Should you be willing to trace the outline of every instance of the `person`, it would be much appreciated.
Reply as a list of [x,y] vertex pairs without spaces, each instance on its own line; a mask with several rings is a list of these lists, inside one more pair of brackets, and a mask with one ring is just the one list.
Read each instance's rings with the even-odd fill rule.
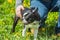
[[[60,0],[29,0],[31,1],[30,6],[30,7],[34,7],[38,8],[38,12],[40,16],[41,20],[41,22],[40,27],[44,26],[45,22],[46,19],[49,11],[53,6],[54,8],[54,5],[57,5],[59,8],[60,4],[60,2],[59,4]],[[22,4],[23,0],[16,0],[16,15],[22,19],[21,11],[25,9],[24,8]],[[59,37],[60,35],[60,18],[58,18],[58,22],[56,27],[55,28],[55,32]]]

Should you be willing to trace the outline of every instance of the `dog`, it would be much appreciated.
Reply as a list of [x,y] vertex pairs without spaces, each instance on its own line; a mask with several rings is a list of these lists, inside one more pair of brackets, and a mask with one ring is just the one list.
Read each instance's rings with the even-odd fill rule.
[[[36,40],[38,32],[38,29],[40,25],[39,26],[40,21],[40,17],[38,13],[38,8],[32,7],[33,8],[28,9],[30,8],[25,8],[25,9],[22,13],[23,18],[22,19],[23,25],[24,23],[24,28],[22,32],[22,36],[25,36],[27,28],[28,29],[29,28],[33,28],[34,30],[34,40]],[[16,16],[15,17],[13,25],[12,32],[15,32],[15,29],[17,22],[20,18]],[[33,26],[32,27],[32,25],[33,25]]]

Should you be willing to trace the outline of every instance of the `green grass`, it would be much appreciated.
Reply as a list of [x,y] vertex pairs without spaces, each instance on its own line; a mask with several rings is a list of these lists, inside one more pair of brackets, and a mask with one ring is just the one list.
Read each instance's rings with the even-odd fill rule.
[[[33,40],[33,34],[32,34],[28,32],[26,32],[26,37],[22,37],[22,35],[23,25],[21,21],[18,21],[18,23],[15,29],[16,31],[14,33],[10,34],[12,27],[15,13],[14,9],[15,10],[14,6],[15,8],[15,0],[13,0],[13,4],[12,2],[11,4],[7,2],[7,0],[5,0],[5,3],[4,1],[1,5],[0,3],[0,40]],[[56,25],[58,17],[58,12],[54,12],[54,14],[52,11],[50,14],[49,12],[47,19],[45,23],[46,23],[46,26],[41,28],[41,29],[38,34],[37,40],[57,40],[55,39],[60,40],[60,37],[58,37],[56,36],[54,31],[56,31],[54,29]]]
[[[15,29],[16,31],[14,33],[10,34],[11,30],[12,29],[13,19],[15,14],[12,13],[6,14],[5,15],[0,14],[0,40],[29,40],[29,39],[33,39],[33,35],[31,34],[29,36],[27,33],[26,37],[22,37],[22,29],[23,29],[23,25],[21,21],[18,21],[18,24],[17,24],[16,29]],[[50,22],[49,22],[50,24],[48,24],[48,17],[46,21],[47,21],[46,26],[44,28],[46,29],[44,30],[41,28],[41,30],[39,31],[38,36],[37,38],[38,40],[55,40],[57,37],[55,36],[55,34],[54,34],[54,26],[55,26],[53,23],[56,21],[53,21],[53,23],[50,23],[51,21],[49,20]],[[60,40],[60,38],[57,39]],[[52,15],[54,15],[53,13]],[[53,27],[52,24],[53,24]],[[49,16],[48,16],[49,17]],[[56,24],[56,23],[55,23]],[[48,24],[48,25],[47,25]],[[28,32],[27,32],[28,33]]]

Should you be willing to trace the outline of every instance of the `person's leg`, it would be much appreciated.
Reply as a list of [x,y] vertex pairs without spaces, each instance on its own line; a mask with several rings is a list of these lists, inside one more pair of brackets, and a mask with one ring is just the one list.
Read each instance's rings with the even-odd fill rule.
[[55,26],[55,31],[58,37],[59,35],[60,37],[60,0],[58,0],[56,4],[59,9],[58,14],[59,15],[58,18],[58,22],[56,28]]
[[58,13],[59,15],[58,22],[58,26],[60,29],[60,0],[58,0],[56,6],[57,4],[57,6],[59,9]]
[[60,0],[58,0],[56,5],[57,5],[58,8],[59,6],[58,17],[58,24],[56,29],[56,33],[59,37],[60,35]]
[[40,27],[44,25],[45,23],[46,17],[47,19],[48,9],[45,5],[38,1],[31,1],[31,7],[34,7],[38,8],[38,12],[40,16],[41,20],[40,25]]

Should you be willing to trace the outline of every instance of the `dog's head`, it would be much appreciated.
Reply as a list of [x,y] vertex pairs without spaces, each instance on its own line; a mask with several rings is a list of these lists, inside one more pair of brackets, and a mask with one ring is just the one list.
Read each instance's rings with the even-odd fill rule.
[[39,18],[38,9],[39,8],[32,7],[34,8],[27,9],[29,8],[25,8],[25,10],[23,12],[23,22],[26,24],[32,23],[33,21],[37,19],[38,20],[39,20],[38,16]]

